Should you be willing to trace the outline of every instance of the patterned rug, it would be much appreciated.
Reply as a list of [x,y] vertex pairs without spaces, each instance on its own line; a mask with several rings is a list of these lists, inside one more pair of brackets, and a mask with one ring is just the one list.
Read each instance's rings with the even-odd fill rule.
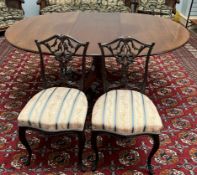
[[[98,139],[100,161],[96,172],[91,172],[90,169],[94,155],[91,148],[90,141],[91,134],[90,125],[90,116],[88,116],[86,128],[86,143],[83,158],[83,162],[87,167],[87,171],[83,173],[78,170],[77,165],[77,155],[78,151],[77,140],[74,136],[47,137],[36,132],[28,132],[27,136],[33,150],[33,156],[31,165],[27,167],[23,165],[27,155],[26,151],[18,139],[17,130],[17,118],[18,114],[29,99],[37,92],[42,89],[40,84],[39,63],[39,58],[37,55],[21,51],[12,47],[2,38],[0,38],[0,121],[0,174],[5,175],[27,175],[31,175],[35,174],[40,175],[88,174],[96,174],[100,175],[105,174],[144,175],[148,174],[146,167],[146,162],[149,152],[152,147],[152,142],[150,138],[145,136],[123,140],[117,140],[106,135],[99,136]],[[196,47],[197,37],[192,35],[191,40],[182,48],[170,53],[157,56],[151,57],[149,73],[149,83],[146,93],[154,102],[161,116],[164,126],[160,139],[161,143],[160,148],[153,158],[152,163],[156,175],[193,175],[197,174],[197,93],[196,74],[197,54]]]
[[192,78],[197,82],[197,34],[193,33],[191,33],[189,42],[179,49],[178,49],[173,52],[174,54],[177,58],[183,65]]

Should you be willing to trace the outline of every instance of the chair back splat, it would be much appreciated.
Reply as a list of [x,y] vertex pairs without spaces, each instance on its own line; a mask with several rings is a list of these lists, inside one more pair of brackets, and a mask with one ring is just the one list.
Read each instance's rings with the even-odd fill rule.
[[[69,36],[61,35],[55,35],[43,41],[41,41],[35,40],[36,45],[37,45],[40,56],[41,75],[42,79],[44,82],[44,88],[48,87],[52,85],[65,85],[65,84],[70,87],[76,87],[83,91],[84,87],[84,81],[86,69],[86,52],[89,44],[88,42],[84,43],[81,43],[74,39]],[[57,80],[52,80],[51,81],[49,77],[47,77],[46,68],[47,64],[45,64],[45,53],[50,53],[48,54],[53,55],[48,58],[54,59],[57,64],[58,61],[59,67],[58,76],[59,76]],[[76,78],[79,80],[74,83],[72,80],[75,79],[74,74],[71,70],[69,66],[69,62],[71,62],[75,57],[80,57],[81,59],[81,73],[80,78]]]
[[[102,69],[103,76],[102,74],[103,80],[103,84],[104,90],[105,92],[111,89],[117,88],[118,87],[122,87],[128,89],[130,86],[134,86],[128,83],[129,73],[129,66],[131,65],[135,62],[137,58],[142,57],[145,59],[145,65],[143,75],[143,80],[141,84],[140,82],[140,90],[143,94],[144,93],[146,85],[147,80],[148,68],[149,59],[154,45],[154,43],[148,44],[143,43],[137,40],[130,37],[126,37],[128,38],[119,38],[109,43],[105,44],[98,43],[101,50],[102,55],[102,59],[103,71]],[[115,58],[117,64],[120,65],[120,82],[115,84],[114,80],[110,86],[110,78],[109,78],[106,66],[106,58],[109,59],[113,59]]]

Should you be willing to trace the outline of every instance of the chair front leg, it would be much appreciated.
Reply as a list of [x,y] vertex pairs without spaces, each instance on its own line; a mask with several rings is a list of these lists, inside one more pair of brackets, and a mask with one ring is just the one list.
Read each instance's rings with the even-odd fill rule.
[[159,135],[153,134],[151,136],[153,140],[153,147],[149,155],[147,163],[148,168],[149,172],[150,175],[154,174],[153,173],[153,169],[151,164],[151,160],[154,155],[157,151],[160,145]]
[[78,153],[79,163],[79,167],[83,172],[84,170],[84,168],[82,160],[82,156],[85,143],[85,136],[84,132],[79,132],[78,135],[78,143],[79,149]]
[[25,165],[27,166],[30,165],[30,164],[32,153],[31,147],[29,145],[26,138],[26,132],[27,128],[25,127],[19,127],[19,139],[21,142],[25,147],[28,153],[28,159],[26,163],[25,161]]
[[98,153],[97,143],[97,139],[98,133],[93,131],[92,134],[91,138],[91,142],[92,148],[96,155],[96,157],[95,161],[92,166],[92,171],[95,171],[96,170],[99,158]]

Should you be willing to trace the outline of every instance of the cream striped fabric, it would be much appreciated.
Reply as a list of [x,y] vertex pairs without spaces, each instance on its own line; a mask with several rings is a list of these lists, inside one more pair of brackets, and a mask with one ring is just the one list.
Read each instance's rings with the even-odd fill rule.
[[84,127],[87,111],[88,106],[86,97],[83,92],[73,88],[57,87],[53,87],[42,91],[38,93],[30,99],[19,115],[18,122],[19,126],[25,126],[39,129],[47,131],[52,131],[77,130],[82,131]]
[[97,131],[102,131],[104,130],[110,132],[117,133],[121,135],[128,135],[144,133],[159,133],[163,126],[161,119],[155,106],[151,100],[146,96],[136,91],[126,90],[112,90],[107,93],[101,96],[96,102],[93,109],[92,120],[92,129]]

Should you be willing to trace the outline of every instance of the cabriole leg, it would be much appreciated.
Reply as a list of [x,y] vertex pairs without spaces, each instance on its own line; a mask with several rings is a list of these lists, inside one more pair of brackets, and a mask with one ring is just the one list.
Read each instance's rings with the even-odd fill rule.
[[153,169],[151,164],[151,160],[154,155],[157,151],[159,147],[160,143],[159,139],[159,135],[151,135],[151,136],[153,140],[153,147],[149,155],[147,163],[148,168],[149,172],[150,175],[154,174],[153,173]]
[[93,162],[92,171],[95,171],[97,167],[97,164],[99,159],[97,145],[97,134],[98,136],[97,132],[92,132],[91,141],[92,146],[93,150],[94,151],[96,155],[96,159],[94,163]]
[[79,149],[78,153],[79,161],[79,166],[82,171],[84,171],[85,166],[84,168],[82,161],[82,156],[85,143],[85,136],[84,132],[79,132],[78,135],[78,140],[79,144],[78,142]]
[[30,164],[32,153],[31,147],[29,145],[26,138],[26,132],[27,128],[23,127],[19,127],[19,139],[21,142],[25,147],[28,153],[28,159],[26,163],[24,164],[26,165],[30,165]]

